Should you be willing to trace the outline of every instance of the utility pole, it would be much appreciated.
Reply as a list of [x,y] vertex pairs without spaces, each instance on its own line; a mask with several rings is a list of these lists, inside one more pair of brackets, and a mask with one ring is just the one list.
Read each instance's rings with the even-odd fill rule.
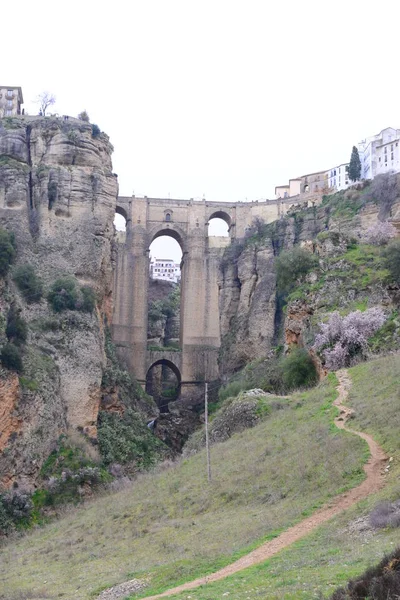
[[209,444],[208,423],[208,383],[205,383],[205,427],[206,445],[207,463],[207,467],[208,481],[211,482],[211,473],[210,450]]

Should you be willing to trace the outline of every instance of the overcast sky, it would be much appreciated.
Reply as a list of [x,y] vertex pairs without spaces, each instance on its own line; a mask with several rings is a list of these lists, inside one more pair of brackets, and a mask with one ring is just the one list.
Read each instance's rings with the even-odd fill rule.
[[110,136],[115,149],[113,164],[118,175],[121,195],[138,195],[232,201],[274,198],[274,186],[284,184],[291,178],[349,161],[352,145],[387,126],[400,127],[399,96],[399,1],[341,0],[263,0],[115,0],[108,2],[97,0],[43,0],[39,2],[25,1],[5,3],[1,10],[2,59],[0,69],[1,84],[22,86],[26,110],[33,115],[38,109],[32,102],[43,89],[56,94],[55,113],[75,115],[86,108],[91,120]]

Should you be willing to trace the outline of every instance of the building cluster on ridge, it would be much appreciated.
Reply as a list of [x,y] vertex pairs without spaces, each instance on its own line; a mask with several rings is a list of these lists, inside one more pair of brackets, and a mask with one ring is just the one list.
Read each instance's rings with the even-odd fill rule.
[[[358,145],[358,150],[361,163],[361,174],[360,179],[372,179],[378,175],[389,172],[400,172],[400,130],[389,127],[380,132],[361,141]],[[275,187],[276,198],[289,198],[295,196],[305,196],[309,193],[327,193],[346,189],[354,183],[348,177],[349,163],[342,163],[328,170],[305,175],[298,178],[290,179],[288,184]]]

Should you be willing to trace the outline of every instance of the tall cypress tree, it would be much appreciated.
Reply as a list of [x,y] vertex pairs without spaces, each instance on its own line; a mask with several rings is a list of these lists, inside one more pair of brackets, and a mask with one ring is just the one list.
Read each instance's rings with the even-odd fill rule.
[[361,163],[358,150],[355,146],[353,146],[351,156],[349,167],[349,179],[352,181],[356,181],[360,179],[361,173]]

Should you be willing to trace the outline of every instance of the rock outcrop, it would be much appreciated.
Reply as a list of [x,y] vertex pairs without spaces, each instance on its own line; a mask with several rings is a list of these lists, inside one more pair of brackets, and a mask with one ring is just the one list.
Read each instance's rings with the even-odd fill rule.
[[0,483],[10,486],[14,481],[32,487],[41,465],[51,450],[54,440],[69,427],[81,429],[92,437],[96,437],[96,424],[101,396],[100,389],[105,358],[104,347],[104,318],[110,317],[112,272],[113,223],[118,189],[116,176],[112,172],[111,156],[112,147],[106,134],[93,137],[91,124],[73,119],[21,117],[0,121],[0,226],[15,234],[17,251],[16,265],[32,265],[47,289],[59,276],[72,275],[82,285],[95,289],[98,309],[92,314],[72,310],[55,315],[44,298],[38,303],[27,303],[9,277],[9,288],[1,306],[3,315],[7,314],[9,303],[7,296],[16,300],[29,327],[29,334],[23,357],[24,365],[22,385],[18,384],[18,376],[0,373],[1,406],[0,419],[1,443],[8,446],[0,457]]

